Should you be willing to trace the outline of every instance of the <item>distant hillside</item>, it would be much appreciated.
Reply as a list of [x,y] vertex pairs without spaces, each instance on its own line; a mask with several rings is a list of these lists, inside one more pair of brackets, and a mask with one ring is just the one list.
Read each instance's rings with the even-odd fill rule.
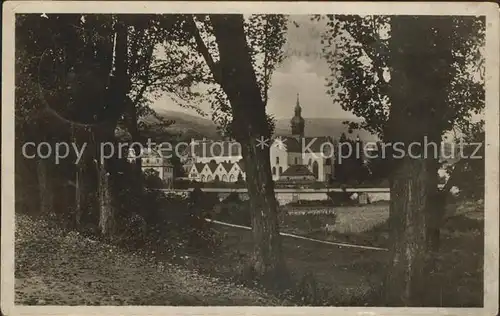
[[157,110],[158,115],[164,118],[162,119],[175,121],[175,123],[167,128],[160,127],[158,126],[159,122],[156,118],[151,116],[144,119],[144,122],[148,125],[149,129],[154,129],[156,134],[163,132],[163,133],[173,135],[179,135],[179,139],[188,140],[192,138],[199,139],[204,137],[212,139],[217,139],[221,137],[218,134],[216,125],[208,118],[197,115],[193,115],[180,112],[164,110]]
[[[194,114],[188,114],[174,111],[160,110],[156,112],[166,120],[174,120],[174,124],[163,130],[165,133],[174,134],[181,134],[180,138],[184,140],[194,138],[199,139],[205,137],[211,139],[219,139],[220,137],[217,132],[217,127],[210,119]],[[348,127],[342,123],[346,119],[330,118],[305,118],[305,136],[315,137],[316,136],[333,136],[337,138],[344,132],[348,137],[353,138],[358,135],[364,141],[374,141],[378,138],[363,130],[359,131],[355,130],[352,134],[348,134]],[[277,119],[275,135],[290,135],[290,119]],[[157,129],[158,120],[153,117],[149,117],[144,120],[156,133],[161,133],[161,129]]]
[[[337,138],[344,132],[348,138],[354,138],[359,134],[360,139],[366,142],[376,141],[377,137],[364,130],[354,130],[352,134],[348,134],[348,127],[342,123],[347,119],[331,118],[305,118],[305,128],[304,130],[305,136],[313,137],[322,136],[331,136]],[[290,119],[278,119],[276,122],[276,128],[275,135],[289,135],[291,130],[290,125]],[[362,122],[359,118],[358,120],[351,120],[357,122]]]

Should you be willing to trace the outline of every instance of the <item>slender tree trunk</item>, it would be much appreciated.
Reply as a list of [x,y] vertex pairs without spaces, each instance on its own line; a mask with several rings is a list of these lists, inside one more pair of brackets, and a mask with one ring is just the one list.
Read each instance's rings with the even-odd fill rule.
[[37,162],[37,171],[39,191],[40,213],[46,215],[52,213],[54,210],[54,198],[53,167],[53,162],[46,159],[39,159]]
[[[35,214],[39,213],[40,206],[39,195],[39,188],[37,182],[37,162],[32,159],[29,159],[22,155],[21,145],[23,144],[21,140],[16,138],[15,163],[15,202],[16,212],[22,212],[30,214]],[[27,155],[31,156],[34,153],[28,152]],[[16,131],[16,136],[22,133]]]
[[100,213],[99,222],[99,227],[100,231],[103,236],[110,237],[113,235],[115,227],[115,206],[113,202],[112,189],[111,178],[110,174],[107,170],[108,163],[106,162],[99,166],[98,183],[98,193]]
[[84,140],[87,145],[79,162],[78,162],[75,179],[76,188],[75,197],[75,224],[77,228],[80,228],[84,221],[87,224],[91,223],[92,219],[92,215],[96,213],[95,192],[97,194],[98,186],[95,180],[97,176],[96,171],[96,159],[95,161],[96,145],[91,139],[92,131],[84,131],[85,135]]
[[[141,143],[142,139],[138,127],[138,122],[137,111],[136,106],[130,98],[127,98],[127,105],[128,103],[127,111],[128,121],[127,128],[131,136],[133,142]],[[143,189],[142,172],[142,159],[140,159],[141,155],[141,148],[135,146],[134,150],[135,156],[139,158],[134,161],[134,172],[136,180],[134,184],[135,189],[140,193]]]
[[212,15],[211,20],[219,49],[220,59],[219,65],[212,66],[215,75],[230,100],[233,114],[233,130],[235,138],[241,143],[242,153],[246,171],[246,183],[249,195],[252,212],[252,227],[254,246],[252,266],[257,278],[272,285],[279,287],[281,281],[286,282],[286,273],[277,218],[277,203],[275,197],[269,158],[269,148],[265,146],[259,146],[258,139],[269,140],[270,134],[265,108],[257,82],[246,41],[243,25],[243,15]]
[[97,162],[96,165],[97,169],[98,187],[97,193],[99,209],[99,230],[102,235],[109,238],[112,238],[115,231],[116,199],[113,180],[116,171],[113,169],[117,147],[115,142],[114,131],[116,127],[116,122],[102,127],[96,130],[96,133],[98,140],[97,144],[99,145]]

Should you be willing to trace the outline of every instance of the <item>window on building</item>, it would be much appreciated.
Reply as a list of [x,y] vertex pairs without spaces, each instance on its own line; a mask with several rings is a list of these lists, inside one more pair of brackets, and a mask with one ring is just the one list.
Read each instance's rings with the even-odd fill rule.
[[279,167],[279,171],[278,169],[279,174],[282,174],[282,169],[283,171],[282,167]]
[[295,158],[294,162],[295,160],[295,165],[298,165],[298,159],[296,156]]
[[278,166],[279,162],[279,157],[276,157],[276,163]]
[[272,170],[272,174],[275,175],[276,175],[276,167],[273,167]]

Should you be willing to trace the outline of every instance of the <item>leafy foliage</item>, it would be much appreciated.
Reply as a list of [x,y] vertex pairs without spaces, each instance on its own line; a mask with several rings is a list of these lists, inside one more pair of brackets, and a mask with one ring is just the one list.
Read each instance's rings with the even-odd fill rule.
[[159,176],[159,172],[153,169],[146,169],[143,174],[144,180],[144,184],[146,188],[154,189],[158,189],[163,187],[165,185]]
[[[457,186],[460,192],[459,193],[460,198],[476,200],[484,199],[485,189],[485,139],[484,120],[462,125],[462,130],[463,136],[460,140],[456,140],[458,146],[461,148],[463,157],[454,165],[447,166],[447,171],[450,176],[448,187],[453,186]],[[462,147],[464,144],[468,144],[464,147]]]
[[339,139],[338,145],[339,151],[336,155],[334,163],[334,173],[336,181],[345,184],[360,184],[369,178],[369,171],[364,162],[363,143],[358,139],[348,139],[344,132],[342,133]]
[[[391,27],[391,21],[401,17],[385,16],[327,15],[327,28],[323,36],[324,47],[323,52],[330,68],[331,75],[328,81],[328,93],[346,110],[352,111],[356,115],[365,119],[361,125],[351,123],[351,128],[361,127],[383,138],[391,102],[389,94],[391,67]],[[435,54],[436,72],[440,71],[449,75],[449,81],[444,80],[444,89],[448,91],[448,99],[440,101],[446,103],[446,109],[441,113],[436,113],[441,119],[442,124],[439,128],[443,131],[449,130],[456,124],[462,124],[470,119],[472,113],[479,113],[484,107],[484,58],[482,54],[485,28],[484,19],[476,17],[444,17],[433,22],[425,17],[413,17],[419,23],[425,23],[434,29],[435,36],[450,45],[444,49],[452,50],[451,59],[442,59],[444,55]],[[439,67],[451,67],[451,71],[447,69]],[[314,19],[325,18],[318,16]]]
[[[243,22],[247,41],[247,47],[249,51],[263,102],[267,104],[269,90],[271,86],[271,78],[274,71],[284,58],[283,47],[286,41],[287,19],[284,15],[252,15]],[[216,44],[210,17],[203,15],[193,17],[189,31],[193,36],[192,46],[206,59],[210,70],[206,75],[204,83],[209,87],[205,99],[211,104],[212,119],[218,126],[221,134],[225,136],[234,136],[233,113],[227,96],[219,85],[217,80],[219,56],[218,49]],[[275,123],[273,116],[267,115],[267,123],[270,130],[274,131]]]

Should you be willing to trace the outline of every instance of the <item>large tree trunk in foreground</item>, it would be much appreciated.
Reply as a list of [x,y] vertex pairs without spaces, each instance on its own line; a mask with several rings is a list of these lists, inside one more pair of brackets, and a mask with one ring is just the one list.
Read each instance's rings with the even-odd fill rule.
[[[98,164],[98,194],[100,213],[99,227],[102,235],[109,238],[113,238],[116,230],[116,194],[113,181],[116,177],[116,168],[115,170],[118,148],[115,137],[115,130],[119,120],[126,110],[126,105],[129,100],[127,96],[131,88],[131,84],[128,72],[128,42],[127,25],[125,19],[118,17],[116,27],[115,56],[115,73],[110,83],[110,98],[107,105],[115,110],[107,121],[96,129],[98,144],[100,144]],[[105,143],[113,143],[112,147],[108,146],[101,146]],[[112,149],[112,153],[106,152]]]
[[424,272],[426,260],[425,208],[427,201],[427,174],[425,160],[406,158],[398,162],[398,169],[394,171],[391,186],[390,220],[389,218],[390,239],[393,243],[391,249],[392,256],[386,282],[386,295],[387,303],[391,305],[400,305],[407,306],[418,305],[424,293]]
[[280,280],[285,281],[286,275],[277,217],[277,203],[274,193],[274,184],[272,180],[269,158],[269,148],[265,146],[263,148],[258,146],[257,139],[270,139],[270,134],[265,111],[265,106],[257,82],[246,41],[243,25],[243,15],[210,15],[220,55],[220,61],[218,65],[210,65],[216,78],[227,95],[232,108],[234,126],[233,130],[235,138],[241,143],[242,153],[246,171],[246,181],[252,212],[252,228],[254,243],[254,252],[252,266],[257,278],[274,286],[280,287]]
[[431,203],[430,197],[434,195],[437,189],[437,172],[436,157],[425,150],[426,137],[431,141],[440,141],[442,130],[440,123],[441,107],[445,106],[442,89],[443,82],[446,82],[447,73],[443,74],[442,57],[447,57],[450,47],[441,47],[439,51],[434,28],[442,21],[434,17],[421,17],[400,16],[391,18],[391,101],[390,113],[386,135],[389,142],[403,144],[406,152],[403,159],[391,157],[394,170],[391,179],[390,234],[392,256],[385,285],[387,304],[394,306],[420,306],[425,303],[425,291],[426,269],[429,257],[428,246],[428,231],[435,233],[439,228],[438,223],[429,228]]
[[435,159],[430,159],[429,157],[427,170],[428,176],[429,196],[426,208],[427,246],[427,251],[431,253],[437,253],[440,247],[440,231],[445,213],[446,209],[446,203],[447,191],[441,191],[438,187],[438,176],[439,162]]

